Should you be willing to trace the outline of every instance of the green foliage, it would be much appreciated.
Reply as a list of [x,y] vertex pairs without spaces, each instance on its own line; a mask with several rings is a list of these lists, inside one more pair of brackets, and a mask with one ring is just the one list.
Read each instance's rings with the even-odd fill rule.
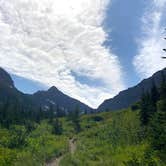
[[26,137],[27,135],[25,127],[23,126],[13,125],[15,126],[11,126],[10,131],[10,141],[9,148],[18,148],[22,146],[25,146],[26,142]]
[[[50,107],[50,108],[47,112],[43,112],[41,108],[26,112],[20,109],[22,107],[15,101],[10,101],[6,100],[6,105],[0,105],[0,165],[5,166],[35,166],[44,165],[46,162],[55,157],[64,156],[60,163],[60,166],[109,166],[165,166],[166,164],[165,158],[166,150],[166,84],[163,82],[159,92],[154,85],[149,93],[143,95],[141,101],[141,102],[134,104],[131,109],[114,112],[106,112],[88,115],[81,115],[79,108],[77,108],[70,113],[69,113],[68,117],[58,118],[64,115],[62,115],[59,108]],[[71,154],[70,151],[69,141],[73,137],[77,139],[76,151]]]
[[125,162],[124,163],[125,166],[142,166],[140,165],[144,166],[143,165],[139,159],[138,158],[136,154],[134,152],[131,156],[131,159]]
[[140,119],[143,126],[147,126],[149,123],[151,119],[155,113],[156,111],[157,113],[157,102],[159,99],[159,93],[157,88],[153,82],[153,85],[150,91],[151,92],[144,93],[142,96],[141,100],[141,104]]
[[142,124],[147,132],[146,131],[146,136],[148,139],[150,143],[151,149],[152,152],[156,152],[156,157],[157,155],[160,159],[161,160],[165,162],[166,146],[166,83],[164,78],[163,81],[159,90],[154,86],[153,87],[151,90],[151,93],[147,94],[144,94],[142,98],[141,103],[140,119]]
[[12,166],[16,159],[17,154],[15,150],[13,150],[6,148],[0,147],[0,165],[3,166]]
[[95,115],[97,116],[93,116],[90,118],[94,121],[98,122],[103,121],[103,117],[99,116]]
[[158,111],[154,116],[149,126],[149,138],[151,145],[152,149],[157,152],[158,155],[160,159],[166,162],[165,156],[166,152],[166,111]]
[[145,94],[143,94],[141,101],[141,107],[140,116],[141,124],[144,126],[148,125],[149,122],[151,118],[152,114],[153,107],[151,101],[151,97],[149,93]]
[[31,132],[27,132],[26,128],[23,126],[18,125],[14,125],[10,127],[10,130],[4,129],[0,129],[0,165],[5,166],[14,166],[12,165],[21,166],[27,166],[31,165],[33,166],[44,165],[45,162],[53,157],[58,156],[66,152],[68,148],[68,140],[66,136],[56,136],[52,134],[52,126],[50,125],[45,121],[44,121],[40,123],[42,124],[36,126]]
[[28,144],[26,149],[32,153],[33,154],[35,154],[35,158],[38,160],[43,162],[51,158],[51,157],[60,155],[60,154],[65,152],[67,149],[67,138],[64,136],[59,137],[59,136],[52,135],[52,127],[45,122],[42,122],[29,136],[27,141],[27,145]]
[[140,102],[138,102],[136,103],[131,106],[131,110],[134,111],[138,110],[139,108],[140,110]]
[[9,130],[5,129],[0,129],[0,147],[9,147],[10,141],[10,134]]
[[[124,110],[116,112],[110,112],[88,115],[79,116],[79,123],[81,127],[81,131],[74,136],[77,138],[77,146],[76,151],[72,154],[68,153],[69,149],[69,138],[73,137],[73,132],[75,129],[72,121],[65,118],[59,119],[53,119],[54,125],[49,123],[49,120],[40,121],[40,124],[33,124],[29,131],[27,127],[20,125],[12,125],[9,130],[2,128],[0,130],[0,165],[4,166],[8,165],[25,166],[33,165],[32,166],[44,165],[45,162],[53,158],[66,154],[60,163],[60,166],[98,166],[102,165],[107,166],[158,166],[164,166],[164,155],[165,151],[161,152],[160,146],[163,141],[162,147],[164,147],[163,137],[165,134],[157,136],[161,131],[165,125],[158,126],[159,115],[155,112],[156,121],[154,118],[152,128],[148,128],[149,137],[147,138],[142,137],[142,128],[139,116],[140,115],[139,111]],[[58,123],[63,128],[63,132],[60,134],[53,132],[57,126]],[[163,107],[163,102],[159,101],[157,105],[161,110]],[[162,114],[160,122],[164,121]],[[156,129],[159,133],[156,136]],[[157,148],[153,146],[154,144]],[[154,131],[154,133],[150,131]]]
[[[99,115],[94,115],[86,116],[82,118],[82,132],[80,132],[78,136],[77,151],[72,155],[67,155],[60,164],[63,166],[68,165],[85,166],[83,165],[91,166],[102,165],[106,166],[115,165],[124,165],[122,162],[130,160],[130,155],[134,152],[138,155],[135,151],[138,151],[140,155],[144,152],[144,144],[141,145],[141,139],[139,134],[141,129],[140,127],[139,116],[138,111],[134,112],[130,111],[123,111],[114,113],[107,112],[109,113],[103,113]],[[92,117],[98,117],[102,117],[103,121],[94,121]],[[89,128],[85,127],[89,124]]]

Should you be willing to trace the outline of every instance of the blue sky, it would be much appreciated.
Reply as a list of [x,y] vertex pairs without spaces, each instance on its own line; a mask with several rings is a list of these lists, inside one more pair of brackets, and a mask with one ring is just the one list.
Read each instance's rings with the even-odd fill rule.
[[48,87],[38,82],[33,81],[25,78],[21,77],[11,74],[11,76],[14,81],[15,85],[17,88],[18,89],[25,93],[31,94],[39,90],[47,90],[48,88]]
[[135,1],[131,0],[127,0],[123,1],[119,0],[113,0],[110,4],[108,8],[107,14],[105,22],[105,27],[107,31],[108,29],[109,37],[110,41],[106,42],[105,44],[109,47],[111,47],[113,52],[118,56],[126,76],[125,79],[127,86],[132,86],[136,84],[140,79],[140,78],[136,72],[132,62],[133,57],[137,54],[137,45],[136,40],[139,36],[141,32],[141,20],[142,14],[143,14],[146,7],[146,4],[144,0]]
[[159,58],[163,55],[162,49],[165,44],[162,38],[166,20],[165,12],[166,0],[141,0],[137,1],[129,0],[71,0],[66,2],[65,0],[28,0],[24,2],[17,0],[13,2],[6,0],[0,2],[0,31],[2,35],[0,41],[0,65],[10,72],[17,88],[26,93],[33,93],[39,90],[47,89],[51,86],[55,86],[66,94],[78,99],[95,108],[104,100],[115,96],[119,91],[137,84],[142,79],[150,76],[156,71],[165,67],[166,63]]

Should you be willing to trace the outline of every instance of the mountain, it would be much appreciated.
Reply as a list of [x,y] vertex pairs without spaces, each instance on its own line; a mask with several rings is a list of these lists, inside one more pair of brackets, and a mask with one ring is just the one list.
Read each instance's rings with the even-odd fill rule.
[[[79,101],[66,95],[60,91],[55,87],[54,86],[49,89],[46,91],[39,91],[35,93],[32,95],[25,94],[16,89],[16,88],[13,81],[10,76],[4,69],[0,68],[0,105],[4,103],[7,99],[14,100],[20,103],[24,109],[36,109],[40,107],[41,107],[46,110],[48,108],[52,105],[66,111],[70,111],[76,108],[77,107],[79,107],[81,111],[91,112],[94,110],[90,108],[90,107]],[[151,77],[147,79],[144,80],[137,85],[133,87],[123,91],[113,98],[105,101],[98,107],[97,111],[104,111],[108,109],[112,110],[113,111],[126,108],[130,106],[134,103],[140,100],[140,99],[142,95],[143,91],[149,91],[154,83],[155,83],[157,87],[159,87],[161,83],[163,74],[165,78],[166,76],[166,68],[156,73]]]
[[34,94],[33,95],[33,100],[39,105],[46,108],[50,106],[50,104],[56,106],[60,107],[62,110],[71,111],[75,109],[77,107],[79,107],[80,110],[89,112],[93,110],[88,106],[75,99],[70,97],[66,95],[60,91],[55,87],[54,86],[46,91],[39,91]]
[[14,83],[10,76],[6,71],[1,68],[0,69],[0,87],[3,87],[6,88],[4,87],[8,88],[6,87],[10,88],[14,88]]
[[0,69],[0,101],[5,100],[7,98],[16,98],[21,95],[21,92],[20,92],[15,88],[14,83],[10,76],[6,71],[1,68]]
[[154,84],[158,87],[160,87],[162,80],[163,75],[166,79],[166,68],[162,70],[157,72],[152,76],[149,78],[145,79],[137,85],[133,87],[126,90],[122,91],[116,96],[113,98],[106,100],[98,107],[97,111],[104,111],[108,109],[113,111],[121,109],[127,108],[133,104],[139,101],[141,97],[143,92],[145,92],[149,91],[152,87],[153,83]]
[[0,106],[3,106],[7,101],[9,106],[9,107],[15,103],[19,103],[19,105],[23,108],[21,109],[28,110],[33,108],[37,108],[32,100],[31,95],[27,95],[23,93],[18,90],[17,90],[11,77],[10,76],[4,69],[0,68]]
[[49,108],[50,106],[51,105],[58,106],[62,109],[66,111],[70,111],[76,108],[77,107],[79,107],[81,111],[87,111],[89,112],[93,110],[88,106],[75,99],[72,98],[64,94],[55,87],[51,87],[48,91],[39,91],[35,93],[32,95],[25,94],[16,89],[16,88],[13,81],[10,76],[4,69],[0,68],[0,106],[2,103],[2,105],[8,100],[10,100],[11,103],[15,102],[19,102],[23,108],[24,109],[32,109],[34,110],[40,107],[45,108]]

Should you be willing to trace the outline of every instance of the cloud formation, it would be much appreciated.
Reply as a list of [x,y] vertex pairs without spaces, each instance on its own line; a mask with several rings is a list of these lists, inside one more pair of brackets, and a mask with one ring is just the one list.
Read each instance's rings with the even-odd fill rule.
[[166,61],[161,58],[161,57],[166,55],[163,50],[164,47],[165,49],[166,41],[162,38],[164,38],[164,30],[166,25],[164,25],[166,20],[164,20],[166,15],[165,16],[166,6],[166,0],[150,0],[148,4],[149,4],[146,10],[146,12],[142,18],[142,29],[143,33],[141,38],[139,39],[138,40],[138,53],[135,57],[133,63],[137,71],[140,75],[141,79],[143,77],[147,77],[151,75],[155,72],[166,67]]
[[[1,36],[0,41],[0,65],[12,73],[44,84],[48,86],[55,86],[65,93],[84,102],[92,107],[96,107],[105,99],[113,96],[124,88],[122,77],[122,73],[118,58],[102,45],[107,38],[107,35],[102,26],[105,16],[106,9],[109,2],[109,0],[32,0],[0,0],[0,32]],[[83,83],[72,74],[74,71],[78,76],[87,78],[90,80],[100,80],[104,86],[97,86],[97,87]]]

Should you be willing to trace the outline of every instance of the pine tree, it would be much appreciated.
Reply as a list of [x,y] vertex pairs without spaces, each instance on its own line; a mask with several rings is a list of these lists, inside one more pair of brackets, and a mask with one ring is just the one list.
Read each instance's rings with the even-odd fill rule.
[[166,78],[164,77],[166,77],[164,73],[164,71],[161,73],[162,81],[160,89],[160,98],[162,99],[166,99]]
[[63,131],[62,124],[57,117],[53,122],[53,134],[61,135]]
[[54,115],[54,108],[52,104],[51,104],[48,111],[47,110],[48,114],[49,123],[53,123]]
[[146,126],[147,125],[148,125],[151,119],[155,113],[156,111],[157,113],[157,101],[158,101],[160,96],[157,88],[154,81],[153,81],[151,90],[149,91],[151,92],[143,93],[141,100],[141,105],[140,118],[142,125]]
[[81,129],[80,122],[80,110],[78,106],[76,106],[75,110],[70,112],[69,114],[69,118],[72,122],[76,133],[79,133]]
[[2,111],[2,126],[8,128],[9,128],[9,122],[8,117],[8,113],[10,102],[8,98],[7,98],[3,106]]
[[158,103],[158,110],[153,117],[153,118],[150,125],[150,129],[149,136],[150,134],[151,145],[152,149],[153,149],[159,152],[160,153],[158,153],[160,157],[162,160],[165,159],[166,149],[166,102],[160,101]]
[[157,112],[157,102],[159,99],[159,93],[154,81],[153,80],[152,87],[150,93],[151,107],[151,112],[152,114],[156,112]]
[[164,74],[162,77],[162,82],[160,90],[160,99],[157,103],[157,111],[154,115],[152,120],[150,124],[150,129],[149,136],[150,134],[151,145],[152,149],[157,150],[159,155],[159,156],[162,160],[165,159],[166,149],[166,115],[166,84]]
[[151,101],[150,94],[148,93],[145,94],[145,92],[142,96],[141,101],[141,103],[140,110],[141,108],[140,112],[140,116],[141,124],[144,126],[148,125],[148,124],[150,120],[151,114],[150,116],[151,110],[152,105],[151,107]]

